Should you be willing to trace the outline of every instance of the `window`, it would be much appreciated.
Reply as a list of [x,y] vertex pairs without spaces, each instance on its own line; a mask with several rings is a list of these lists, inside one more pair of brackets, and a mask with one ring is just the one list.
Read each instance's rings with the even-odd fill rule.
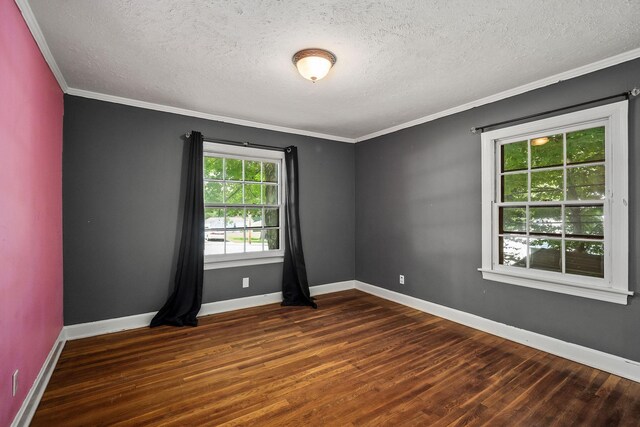
[[228,267],[242,265],[281,262],[283,258],[282,244],[283,240],[283,163],[284,153],[277,151],[233,146],[204,142],[203,181],[205,231],[205,269]]
[[627,304],[628,288],[628,155],[627,102],[625,101],[484,133],[482,137],[482,214],[483,234],[482,275],[486,279],[623,304]]

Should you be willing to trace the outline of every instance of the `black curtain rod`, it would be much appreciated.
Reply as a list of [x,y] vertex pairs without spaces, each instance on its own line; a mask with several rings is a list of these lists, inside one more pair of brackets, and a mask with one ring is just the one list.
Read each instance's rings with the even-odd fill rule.
[[[237,141],[222,139],[203,137],[203,140],[206,142],[216,143],[228,145],[239,146],[253,148],[257,148],[270,150],[277,151],[281,151],[285,152],[286,148],[247,142]],[[188,138],[190,138],[191,132],[188,132],[184,135]]]
[[470,131],[475,134],[479,132],[482,133],[485,129],[511,123],[547,115],[569,109],[583,106],[609,100],[623,97],[628,100],[632,96],[636,96],[640,95],[640,89],[634,87],[632,90],[617,94],[593,100],[559,108],[538,113],[503,121],[481,126],[471,128]]

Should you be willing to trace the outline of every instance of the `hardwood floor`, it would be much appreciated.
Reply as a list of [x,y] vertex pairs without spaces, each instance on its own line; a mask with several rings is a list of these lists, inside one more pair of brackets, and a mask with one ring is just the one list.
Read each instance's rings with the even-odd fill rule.
[[492,426],[593,425],[640,425],[640,384],[353,290],[318,297],[319,310],[271,305],[201,318],[198,328],[147,328],[67,342],[31,425],[35,426],[152,425],[198,426],[205,425],[392,425],[488,425]]

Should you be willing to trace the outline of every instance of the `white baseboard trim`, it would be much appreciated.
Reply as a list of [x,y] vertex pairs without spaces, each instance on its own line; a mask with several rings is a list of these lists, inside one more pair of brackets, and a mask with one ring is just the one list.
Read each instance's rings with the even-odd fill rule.
[[147,313],[97,321],[78,324],[70,325],[64,327],[67,340],[73,340],[122,331],[144,327],[149,325],[156,312]]
[[34,382],[24,400],[10,427],[25,427],[29,425],[34,415],[50,379],[66,341],[64,328],[62,328],[58,337],[54,343]]
[[[136,315],[66,326],[64,328],[67,340],[72,340],[128,330],[150,326],[149,325],[156,312],[150,312]],[[214,302],[203,304],[198,316],[203,316],[269,304],[282,302],[282,292],[272,293]],[[341,291],[354,288],[356,283],[352,280],[339,282],[309,287],[312,296]]]
[[640,383],[640,363],[617,356],[526,330],[514,327],[465,312],[430,302],[355,280],[355,288],[364,292],[467,326],[534,348],[635,381]]
[[[268,294],[247,297],[203,304],[198,316],[203,316],[258,306],[282,302],[282,291]],[[348,281],[338,282],[310,287],[310,292],[312,296],[342,291],[355,288],[355,281],[350,280]]]
[[[39,373],[13,421],[10,427],[25,427],[29,425],[33,417],[67,340],[72,340],[143,327],[147,327],[155,314],[154,312],[67,326],[62,328]],[[202,316],[282,302],[282,292],[276,292],[268,294],[203,304],[198,316]],[[312,296],[354,289],[356,281],[350,280],[311,287],[310,291]]]
[[343,291],[355,288],[356,280],[347,280],[349,281],[336,282],[328,284],[310,287],[311,296],[321,295],[331,293]]
[[[443,318],[534,348],[635,381],[640,383],[640,363],[596,350],[504,324],[478,316],[355,280],[344,281],[310,287],[312,296],[354,289]],[[148,326],[156,312],[67,326],[63,327],[59,335],[20,409],[12,422],[11,427],[21,427],[29,425],[56,365],[66,341],[76,339]],[[281,292],[203,304],[198,316],[203,316],[280,302],[282,298]]]

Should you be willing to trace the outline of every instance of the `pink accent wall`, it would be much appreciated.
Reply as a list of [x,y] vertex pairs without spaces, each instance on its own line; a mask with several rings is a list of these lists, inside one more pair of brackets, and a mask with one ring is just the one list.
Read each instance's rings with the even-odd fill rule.
[[[57,338],[63,325],[62,218],[62,142],[63,94],[35,42],[14,0],[0,0],[0,426],[8,426],[12,422]],[[15,369],[19,369],[19,387],[17,396],[13,398],[11,377]]]

